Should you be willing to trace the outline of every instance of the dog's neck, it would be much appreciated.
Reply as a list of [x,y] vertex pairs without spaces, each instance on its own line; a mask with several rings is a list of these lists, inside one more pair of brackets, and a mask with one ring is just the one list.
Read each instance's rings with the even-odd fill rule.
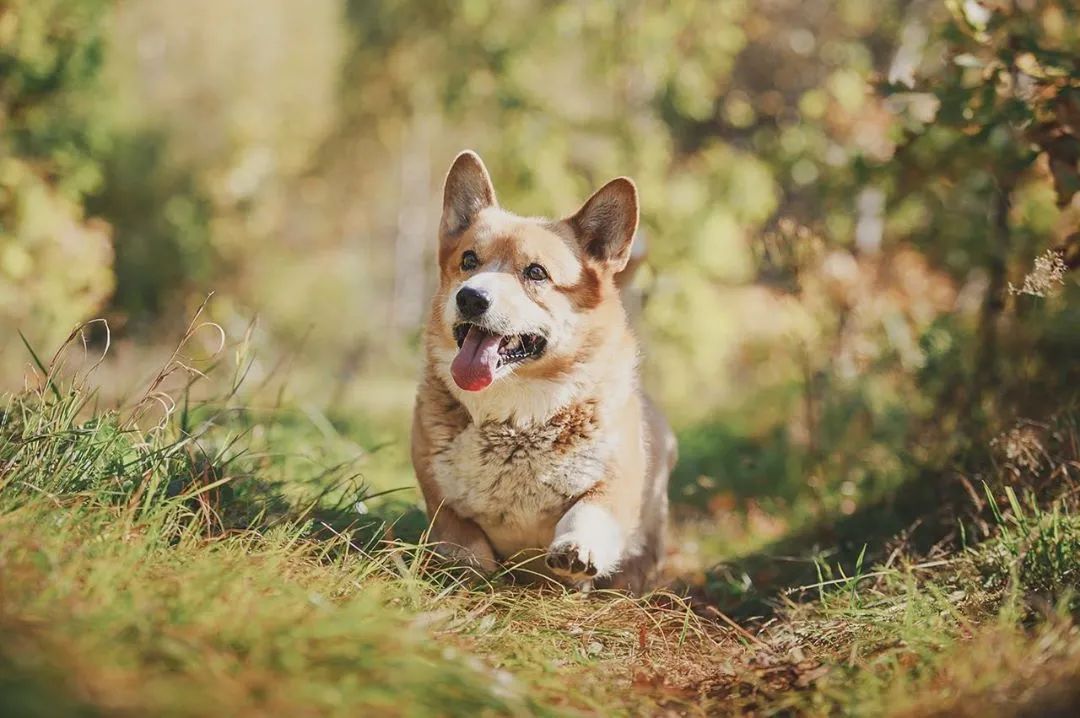
[[554,381],[538,379],[530,379],[512,375],[504,378],[480,394],[462,393],[457,398],[467,410],[473,422],[479,424],[495,422],[511,424],[518,427],[525,427],[545,424],[562,409],[576,402],[588,398],[591,392],[580,383],[566,380]]

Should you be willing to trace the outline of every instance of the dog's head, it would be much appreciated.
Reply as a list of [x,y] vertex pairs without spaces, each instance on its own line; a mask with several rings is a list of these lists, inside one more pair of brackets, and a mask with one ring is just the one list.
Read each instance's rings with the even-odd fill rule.
[[574,215],[560,221],[520,217],[499,208],[487,169],[475,153],[465,151],[456,158],[445,180],[443,211],[439,232],[440,291],[436,294],[432,325],[438,355],[449,359],[449,373],[458,387],[474,393],[509,375],[555,378],[582,352],[586,343],[597,341],[598,320],[621,308],[612,279],[627,265],[638,220],[637,191],[631,179],[616,178],[594,193]]

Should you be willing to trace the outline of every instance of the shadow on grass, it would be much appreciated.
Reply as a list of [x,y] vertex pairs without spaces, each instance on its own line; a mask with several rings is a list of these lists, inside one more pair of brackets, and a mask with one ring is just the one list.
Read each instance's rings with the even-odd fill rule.
[[[887,488],[866,493],[850,513],[819,511],[767,546],[717,564],[706,572],[705,581],[683,586],[694,598],[740,620],[770,616],[784,600],[797,602],[816,598],[822,581],[843,582],[857,573],[860,562],[863,573],[877,566],[897,566],[898,559],[920,558],[932,561],[996,534],[995,510],[990,509],[991,501],[1004,511],[1017,496],[1045,506],[1076,492],[1075,467],[1080,466],[1080,419],[1075,398],[1060,394],[1057,412],[1040,421],[1023,421],[1003,434],[990,423],[953,415],[925,427],[907,443],[923,447],[924,461],[918,463],[912,451],[902,457],[907,470]],[[1039,458],[1010,463],[1008,449],[993,448],[1003,441],[1028,441],[1027,447],[1038,447]],[[965,434],[943,428],[959,425],[960,417],[969,423]]]
[[[386,538],[414,542],[420,538],[427,521],[416,505],[416,489],[409,477],[402,476],[402,445],[358,418],[306,414],[294,409],[260,413],[241,409],[222,411],[210,405],[197,408],[193,421],[211,427],[185,448],[182,461],[170,467],[167,498],[199,494],[185,502],[192,511],[204,515],[208,531],[265,530],[285,524],[306,526],[305,535],[315,539],[348,538],[352,547],[367,551]],[[223,445],[221,437],[231,437]]]
[[[850,482],[829,481],[811,490],[804,477],[812,472],[828,472],[826,464],[814,461],[803,446],[793,446],[783,431],[774,431],[762,439],[749,440],[716,423],[696,427],[680,436],[682,458],[672,482],[672,504],[683,512],[709,519],[717,495],[725,495],[726,516],[743,516],[748,502],[775,502],[775,514],[793,527],[762,547],[721,560],[700,576],[676,579],[673,589],[690,594],[697,601],[741,620],[770,616],[784,600],[799,601],[817,597],[819,582],[854,575],[861,560],[864,571],[900,556],[928,556],[956,540],[961,518],[976,513],[970,487],[948,460],[938,459],[920,466],[912,456],[903,455],[904,472],[882,475],[865,470],[849,513],[844,513],[841,491],[850,491]],[[846,457],[848,467],[862,463],[857,452]],[[955,457],[958,446],[954,442],[944,456]],[[984,448],[978,462],[986,462]]]
[[758,550],[715,565],[706,572],[704,585],[681,586],[695,598],[736,618],[766,617],[773,614],[783,597],[793,601],[816,597],[819,582],[855,574],[861,558],[864,569],[887,562],[893,552],[899,550],[906,555],[928,555],[937,545],[950,544],[958,527],[956,513],[940,509],[968,500],[957,484],[942,481],[941,473],[928,471],[909,480],[888,496],[862,506],[849,515],[828,515],[792,532]]

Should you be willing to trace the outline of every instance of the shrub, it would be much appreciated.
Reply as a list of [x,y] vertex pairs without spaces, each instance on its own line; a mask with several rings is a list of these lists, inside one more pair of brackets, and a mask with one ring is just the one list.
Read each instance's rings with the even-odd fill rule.
[[[110,237],[106,225],[85,219],[81,205],[86,193],[98,187],[101,179],[100,157],[108,142],[108,126],[97,95],[99,74],[103,56],[103,22],[110,6],[105,0],[13,0],[0,8],[0,324],[33,328],[49,345],[63,339],[74,323],[96,310],[112,290]],[[7,331],[8,342],[16,332]]]

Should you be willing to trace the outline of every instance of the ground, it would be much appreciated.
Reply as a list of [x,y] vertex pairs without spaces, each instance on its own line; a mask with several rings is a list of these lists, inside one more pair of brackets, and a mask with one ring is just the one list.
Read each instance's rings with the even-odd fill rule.
[[92,409],[97,390],[78,376],[8,398],[0,430],[0,715],[357,715],[692,715],[805,713],[870,715],[1061,714],[1079,700],[1080,640],[1073,618],[1080,526],[1071,512],[1080,436],[1072,413],[1003,436],[981,473],[952,480],[929,471],[853,509],[830,511],[797,505],[770,512],[719,493],[710,500],[677,501],[666,588],[644,597],[519,587],[437,565],[427,550],[401,440],[384,441],[385,427],[241,400],[234,394],[195,401],[181,392],[167,417],[152,393],[117,412]]

